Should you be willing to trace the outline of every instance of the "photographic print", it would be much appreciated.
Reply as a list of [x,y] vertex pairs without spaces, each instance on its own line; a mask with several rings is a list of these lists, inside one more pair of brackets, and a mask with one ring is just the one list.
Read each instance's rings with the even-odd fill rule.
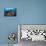
[[4,8],[4,16],[16,16],[16,8]]

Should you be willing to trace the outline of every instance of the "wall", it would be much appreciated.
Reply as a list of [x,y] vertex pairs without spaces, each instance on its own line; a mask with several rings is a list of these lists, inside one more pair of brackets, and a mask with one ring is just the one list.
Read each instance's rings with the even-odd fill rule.
[[[13,31],[11,32],[17,32],[18,31],[17,28],[17,24],[46,24],[46,0],[0,0],[0,44],[3,44],[1,43],[6,44],[8,43],[7,37],[9,33],[9,32]],[[10,7],[15,8],[17,8],[17,16],[15,17],[4,17],[4,8],[10,8],[8,7],[12,8]]]

